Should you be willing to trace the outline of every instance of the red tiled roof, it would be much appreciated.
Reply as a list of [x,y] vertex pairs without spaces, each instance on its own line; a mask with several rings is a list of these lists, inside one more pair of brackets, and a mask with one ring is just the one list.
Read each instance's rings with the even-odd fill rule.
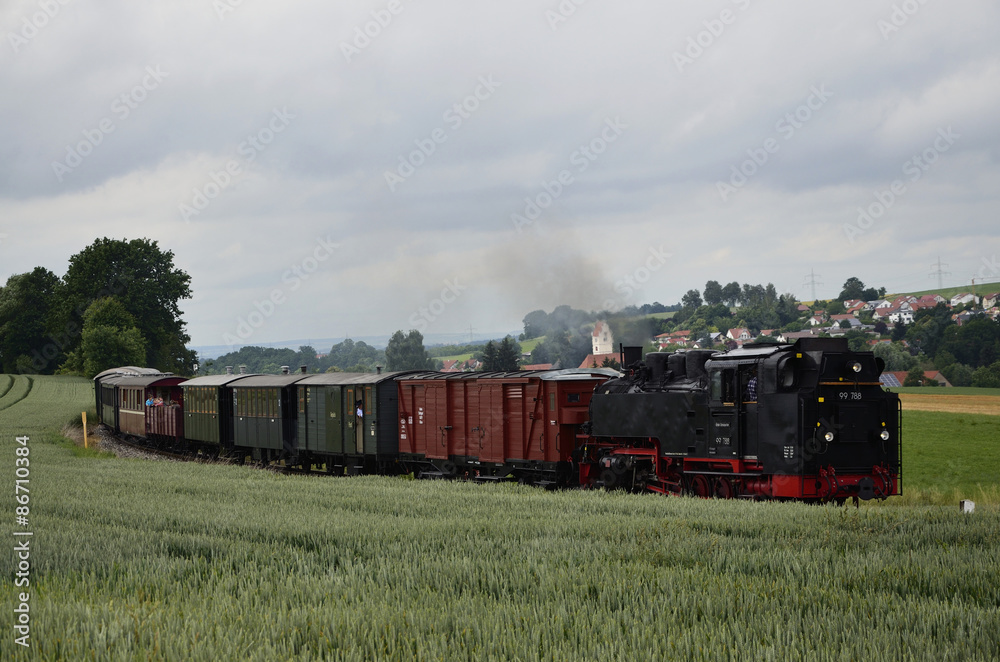
[[615,353],[611,353],[607,354],[589,354],[578,367],[583,369],[592,368],[596,364],[597,367],[601,367],[605,358],[610,358],[616,361],[619,359],[619,355]]

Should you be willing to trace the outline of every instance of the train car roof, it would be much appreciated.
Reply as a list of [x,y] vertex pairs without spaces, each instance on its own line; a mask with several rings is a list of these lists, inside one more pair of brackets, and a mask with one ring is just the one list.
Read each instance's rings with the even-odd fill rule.
[[748,358],[759,358],[769,356],[777,352],[791,349],[793,345],[787,344],[767,343],[744,345],[730,351],[711,356],[710,359],[714,361],[725,360]]
[[230,374],[208,375],[190,379],[184,382],[181,386],[217,386],[226,385],[234,381],[259,375],[256,372],[249,374]]
[[128,376],[121,379],[116,382],[119,387],[147,387],[161,384],[166,385],[176,385],[187,380],[184,378],[171,375],[159,374],[160,375],[138,376]]
[[496,372],[463,372],[457,373],[435,372],[420,372],[403,375],[398,378],[404,380],[437,380],[460,379],[529,379],[534,378],[549,381],[563,381],[584,380],[597,377],[606,378],[616,378],[621,376],[620,372],[607,368],[585,369],[575,369]]
[[298,383],[302,385],[326,385],[349,384],[373,384],[396,378],[402,376],[412,374],[412,371],[396,371],[394,372],[370,373],[351,373],[339,372],[315,374],[306,377]]
[[272,375],[246,375],[237,382],[232,384],[233,388],[254,387],[283,387],[293,384],[309,377],[309,375],[304,373],[296,372],[295,373]]
[[123,366],[105,370],[97,374],[93,379],[96,381],[101,381],[110,376],[117,376],[124,377],[135,376],[156,375],[171,376],[173,373],[164,373],[156,369],[132,366]]

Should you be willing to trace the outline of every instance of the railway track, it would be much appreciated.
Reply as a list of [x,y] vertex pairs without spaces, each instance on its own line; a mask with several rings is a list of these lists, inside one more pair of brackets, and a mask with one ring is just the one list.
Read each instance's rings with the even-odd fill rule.
[[[238,464],[233,459],[225,457],[213,456],[196,451],[159,448],[133,439],[129,439],[115,434],[108,428],[101,426],[99,432],[102,446],[109,450],[117,455],[141,459],[152,459],[147,456],[176,461],[193,462],[198,462],[210,464]],[[305,470],[299,467],[287,467],[283,465],[265,464],[250,462],[246,465],[285,474],[306,475],[326,475],[327,472],[319,470]],[[130,452],[124,453],[116,452],[115,445],[126,447]]]

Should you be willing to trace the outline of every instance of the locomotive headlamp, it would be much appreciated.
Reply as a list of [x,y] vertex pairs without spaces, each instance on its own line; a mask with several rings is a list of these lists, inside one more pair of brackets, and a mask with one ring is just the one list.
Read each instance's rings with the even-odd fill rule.
[[887,430],[883,430],[879,435],[882,440],[886,441],[890,438],[890,434]]
[[862,366],[860,362],[855,361],[855,362],[850,363],[849,366],[852,371],[856,373],[860,373],[862,369]]
[[832,442],[834,439],[834,433],[831,431],[827,431],[823,436],[824,440],[827,442]]

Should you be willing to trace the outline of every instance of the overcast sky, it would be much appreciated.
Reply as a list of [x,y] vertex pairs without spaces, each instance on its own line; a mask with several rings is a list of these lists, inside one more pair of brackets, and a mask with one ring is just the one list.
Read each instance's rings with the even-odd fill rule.
[[1000,279],[1000,153],[1000,4],[988,1],[848,0],[834,3],[740,0],[676,3],[629,0],[498,1],[380,0],[350,2],[13,0],[0,8],[0,280],[41,265],[63,276],[69,257],[100,237],[155,239],[192,278],[193,297],[181,303],[193,346],[387,334],[416,327],[425,334],[516,333],[526,312],[567,304],[591,310],[654,301],[670,304],[708,280],[766,283],[807,298],[834,296],[850,275],[896,292],[937,286],[937,259],[945,286]]

